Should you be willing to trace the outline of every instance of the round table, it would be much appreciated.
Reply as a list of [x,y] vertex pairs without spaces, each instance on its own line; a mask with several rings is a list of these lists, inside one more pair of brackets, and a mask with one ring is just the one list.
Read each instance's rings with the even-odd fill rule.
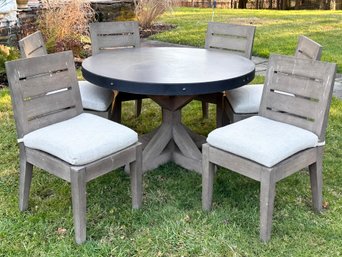
[[154,48],[137,48],[116,50],[98,54],[88,58],[82,63],[82,72],[85,79],[99,86],[128,93],[147,95],[162,107],[163,117],[161,126],[157,130],[142,138],[143,144],[143,171],[153,169],[166,162],[172,161],[184,167],[201,173],[201,153],[199,149],[202,142],[197,135],[193,133],[181,123],[180,109],[196,96],[220,93],[227,90],[239,87],[248,83],[254,78],[255,66],[252,61],[241,56],[227,53],[222,51],[192,48],[158,47]]

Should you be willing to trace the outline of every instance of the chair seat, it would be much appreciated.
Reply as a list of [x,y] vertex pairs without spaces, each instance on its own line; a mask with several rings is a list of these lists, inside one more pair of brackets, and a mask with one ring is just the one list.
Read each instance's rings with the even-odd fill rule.
[[26,147],[32,148],[46,152],[63,160],[73,165],[83,165],[94,161],[119,151],[137,142],[139,137],[136,132],[122,125],[94,115],[86,113],[83,113],[75,117],[34,131],[24,136],[23,140]]
[[87,81],[79,81],[80,90],[83,108],[86,109],[97,111],[107,111],[112,102],[113,94],[111,90],[99,87]]
[[279,122],[259,116],[254,116],[227,126],[216,129],[208,134],[207,142],[212,146],[259,163],[267,167],[271,167],[294,154],[305,149],[317,146],[318,142],[318,136],[311,132],[288,124]]
[[260,105],[263,89],[263,84],[258,84],[254,85],[246,85],[236,89],[230,90],[227,93],[227,97],[230,104],[235,113],[258,113]]

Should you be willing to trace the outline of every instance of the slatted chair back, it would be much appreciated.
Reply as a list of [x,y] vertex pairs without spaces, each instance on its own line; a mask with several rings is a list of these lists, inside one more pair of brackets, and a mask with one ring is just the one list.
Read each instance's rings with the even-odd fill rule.
[[318,60],[322,59],[321,58],[322,50],[322,46],[316,42],[307,37],[303,36],[299,36],[299,38],[297,46],[295,53],[295,57],[307,59]]
[[40,31],[38,31],[18,41],[21,55],[21,58],[28,58],[40,56],[48,54],[47,53],[47,52],[42,35]]
[[259,115],[278,121],[284,122],[311,131],[317,135],[322,143],[325,137],[325,133],[335,77],[336,68],[336,64],[322,62],[313,60],[296,58],[287,56],[273,55],[270,58],[259,113]]
[[225,50],[234,54],[242,55],[247,58],[251,59],[255,32],[256,26],[239,25],[213,22],[209,22],[206,36],[205,47],[206,49],[210,49]]
[[102,52],[119,48],[140,47],[140,43],[139,26],[138,22],[132,21],[127,21],[125,22],[102,22],[94,23],[90,24],[90,31],[92,46],[92,54],[94,55]]
[[77,81],[73,56],[71,51],[58,53],[8,62],[6,64],[6,68],[13,105],[14,117],[16,121],[18,139],[21,138],[28,133],[35,130],[73,117],[83,112],[80,94]]

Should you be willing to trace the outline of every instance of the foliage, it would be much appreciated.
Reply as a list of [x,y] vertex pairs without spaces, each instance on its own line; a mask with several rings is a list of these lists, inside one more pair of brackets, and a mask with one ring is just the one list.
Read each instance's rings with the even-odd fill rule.
[[177,4],[180,0],[134,0],[136,17],[140,24],[140,25],[143,29],[150,28],[155,20],[159,17],[165,12],[171,10],[173,6]]
[[14,60],[18,58],[19,58],[19,53],[17,49],[15,48],[10,47],[2,45],[0,45],[0,81],[3,82],[5,81],[6,70],[5,69],[5,62],[8,61]]
[[94,19],[94,10],[90,7],[90,2],[86,2],[82,0],[72,0],[68,1],[60,0],[51,0],[53,1],[46,0],[47,9],[43,11],[38,20],[38,26],[45,38],[47,43],[47,48],[49,52],[56,52],[68,50],[73,50],[75,56],[80,56],[83,47],[82,40],[83,36],[88,35],[88,23]]
[[334,62],[338,64],[338,71],[342,73],[342,53],[341,49],[342,35],[342,11],[295,11],[259,10],[215,9],[214,16],[212,9],[198,8],[176,8],[172,15],[166,14],[161,17],[160,21],[166,23],[176,25],[176,29],[157,34],[150,38],[168,42],[200,47],[204,47],[205,35],[208,21],[211,21],[250,25],[256,26],[256,31],[253,50],[253,55],[268,58],[271,53],[275,53],[289,55],[293,55],[297,44],[298,36],[303,35],[307,36],[319,43],[323,46],[322,59],[324,61]]

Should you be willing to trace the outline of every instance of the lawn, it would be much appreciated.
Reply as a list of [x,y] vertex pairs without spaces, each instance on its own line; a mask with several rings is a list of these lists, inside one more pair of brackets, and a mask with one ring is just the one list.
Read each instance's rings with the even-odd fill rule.
[[[277,184],[272,237],[268,244],[261,243],[259,239],[259,183],[219,167],[214,186],[213,212],[207,213],[201,211],[201,177],[197,174],[170,163],[144,175],[144,201],[142,210],[132,211],[131,206],[129,178],[122,169],[90,182],[87,188],[87,242],[79,247],[74,242],[70,184],[35,168],[28,211],[20,213],[18,207],[18,149],[9,92],[6,88],[0,90],[0,256],[153,256],[338,256],[342,255],[342,101],[334,98],[331,107],[324,158],[324,211],[319,215],[312,211],[308,171],[304,170],[291,176]],[[215,11],[214,21],[250,23],[257,25],[254,54],[267,57],[272,52],[292,54],[299,34],[305,34],[323,45],[323,59],[342,63],[342,51],[340,47],[342,40],[342,12],[314,11],[281,11],[219,10]],[[178,25],[175,30],[156,35],[154,39],[203,47],[206,23],[211,20],[212,11],[208,9],[179,8],[171,15],[162,16],[162,21]],[[150,100],[144,100],[142,116],[134,118],[133,102],[124,102],[123,123],[143,134],[158,126],[161,118],[159,107]],[[201,104],[195,101],[183,108],[183,122],[196,132],[206,136],[214,128],[214,109],[211,105],[209,119],[201,119]],[[256,82],[261,82],[263,77],[258,76]]]
[[262,57],[269,57],[270,53],[293,55],[299,35],[306,35],[321,44],[323,48],[322,60],[337,63],[339,72],[342,73],[342,50],[341,46],[342,38],[342,11],[283,11],[261,10],[245,10],[215,9],[214,16],[212,9],[187,8],[178,8],[171,14],[164,15],[160,21],[176,25],[176,29],[153,36],[154,39],[175,43],[190,45],[200,47],[204,46],[205,33],[208,21],[222,22],[238,24],[252,25],[257,26],[254,44],[253,54]]
[[[29,210],[22,213],[18,211],[18,150],[8,89],[1,89],[0,94],[0,256],[242,256],[337,256],[342,254],[342,179],[341,175],[342,157],[342,101],[333,99],[328,130],[324,160],[324,196],[325,210],[320,216],[312,211],[308,172],[303,171],[292,176],[278,184],[275,204],[273,234],[270,242],[266,245],[260,242],[258,236],[259,209],[258,207],[259,183],[220,168],[215,183],[213,212],[207,214],[201,211],[201,177],[194,172],[188,171],[173,164],[167,164],[145,175],[144,180],[144,198],[143,209],[132,212],[130,203],[129,178],[122,170],[111,173],[88,184],[88,241],[83,245],[79,246],[74,243],[70,190],[69,184],[38,169],[34,169]],[[132,103],[125,103],[124,123],[143,133],[157,126],[160,120],[160,112],[158,107],[149,100],[143,102],[143,112],[140,118],[134,118]],[[204,135],[214,128],[214,109],[210,110],[210,118],[203,120],[201,116],[201,107],[199,102],[193,102],[183,110],[184,122],[194,130]]]

